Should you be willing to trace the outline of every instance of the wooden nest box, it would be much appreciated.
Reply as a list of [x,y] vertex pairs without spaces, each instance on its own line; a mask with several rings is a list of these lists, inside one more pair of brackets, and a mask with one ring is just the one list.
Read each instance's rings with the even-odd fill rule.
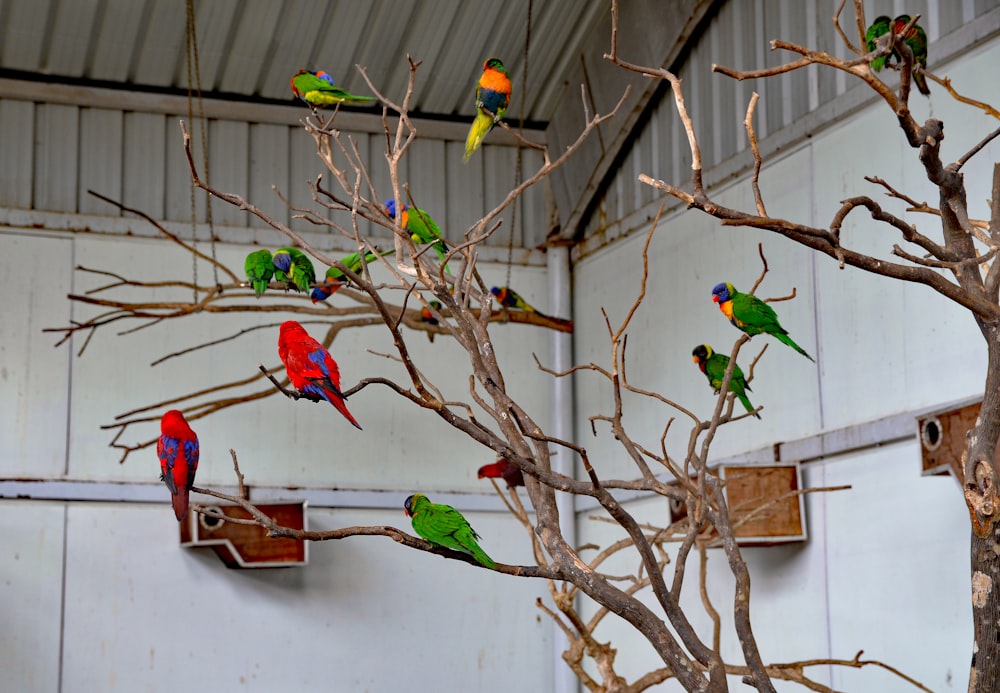
[[918,432],[921,448],[921,461],[922,475],[940,475],[952,473],[960,483],[964,476],[962,465],[962,455],[966,446],[966,435],[974,425],[979,413],[981,402],[976,401],[965,405],[955,405],[925,414],[917,418]]
[[[725,483],[724,490],[737,543],[742,546],[768,546],[806,541],[807,535],[803,494],[795,492],[802,490],[800,467],[798,462],[744,465],[723,465],[719,472]],[[713,545],[719,545],[717,538]]]
[[[308,542],[287,538],[272,538],[267,536],[266,530],[258,525],[235,524],[190,511],[185,521],[180,523],[180,546],[187,548],[211,548],[229,569],[250,569],[301,566],[308,563]],[[303,530],[308,530],[307,512],[307,500],[296,500],[258,504],[257,508],[283,526]],[[237,519],[250,519],[250,514],[239,505],[221,505],[210,506],[223,515]]]

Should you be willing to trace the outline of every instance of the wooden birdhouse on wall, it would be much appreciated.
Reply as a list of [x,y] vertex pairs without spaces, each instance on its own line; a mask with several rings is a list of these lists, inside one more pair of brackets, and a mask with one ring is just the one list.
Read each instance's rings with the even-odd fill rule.
[[807,534],[803,493],[796,493],[802,489],[800,465],[795,463],[784,463],[741,465],[724,465],[719,472],[725,483],[725,492],[737,543],[742,545],[766,546],[806,541]]
[[966,445],[966,435],[975,423],[979,413],[981,400],[962,405],[958,404],[925,414],[917,419],[921,453],[921,467],[923,475],[936,475],[952,473],[958,481],[963,478],[963,474],[961,458]]
[[[299,566],[308,564],[308,542],[294,539],[268,537],[265,529],[257,525],[236,524],[190,511],[184,522],[180,522],[180,546],[187,548],[211,548],[227,567],[235,569],[249,569]],[[295,500],[257,504],[257,508],[283,526],[303,530],[308,530],[307,500]],[[250,514],[239,505],[219,505],[211,506],[224,516],[238,519],[250,519]]]

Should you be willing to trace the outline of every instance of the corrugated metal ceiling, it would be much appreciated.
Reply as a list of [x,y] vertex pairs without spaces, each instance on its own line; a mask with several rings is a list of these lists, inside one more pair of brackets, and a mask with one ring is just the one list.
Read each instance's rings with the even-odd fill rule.
[[[408,79],[406,54],[422,61],[413,111],[423,114],[448,117],[467,117],[472,115],[474,86],[484,59],[494,55],[503,59],[516,85],[508,116],[519,118],[524,98],[528,121],[548,122],[587,36],[610,9],[607,0],[540,0],[534,2],[527,88],[522,83],[529,0],[195,0],[195,10],[202,88],[203,92],[289,101],[289,78],[298,69],[324,69],[347,89],[367,94],[367,88],[353,65],[364,65],[374,82],[392,99],[401,99]],[[0,74],[122,84],[132,89],[187,89],[185,0],[6,0],[0,3]]]

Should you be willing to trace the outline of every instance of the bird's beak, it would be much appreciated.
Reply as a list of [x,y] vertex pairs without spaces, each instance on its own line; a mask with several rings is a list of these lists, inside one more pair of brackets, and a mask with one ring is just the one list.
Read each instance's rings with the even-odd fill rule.
[[693,356],[692,358],[692,362],[694,363],[698,363],[699,361],[697,356]]
[[719,303],[720,301],[720,299],[719,295],[715,294],[714,296],[713,294],[713,302]]

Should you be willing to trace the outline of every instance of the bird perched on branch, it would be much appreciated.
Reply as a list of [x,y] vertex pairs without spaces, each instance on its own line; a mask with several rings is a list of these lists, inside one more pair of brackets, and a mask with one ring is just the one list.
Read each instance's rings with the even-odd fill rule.
[[[866,31],[866,44],[869,52],[876,50],[878,38],[891,31],[900,35],[913,54],[916,69],[912,70],[912,78],[919,91],[926,96],[930,94],[926,79],[921,70],[927,66],[928,42],[925,30],[916,23],[904,33],[902,33],[911,20],[910,15],[902,14],[891,20],[885,15],[878,16]],[[897,64],[902,61],[902,57],[898,51],[894,49],[890,55],[876,57],[871,63],[872,69],[877,72],[887,65]]]
[[278,354],[285,366],[291,384],[299,391],[324,399],[335,407],[352,425],[361,430],[361,427],[346,407],[345,398],[340,389],[340,374],[338,365],[323,345],[311,337],[297,321],[285,321],[280,327],[278,342]]
[[506,458],[500,455],[494,463],[488,464],[480,467],[478,471],[478,479],[489,478],[502,478],[507,483],[508,487],[525,486],[525,483],[522,470],[511,462]]
[[525,301],[519,294],[509,287],[499,287],[493,286],[490,290],[491,293],[504,308],[524,311],[534,313],[544,318],[550,318]]
[[[349,282],[347,276],[335,266],[330,266],[326,272],[324,282],[312,290],[310,294],[313,303],[325,300]],[[359,252],[349,253],[339,261],[355,274],[360,274],[364,265],[374,261],[378,256],[370,251],[365,254],[363,262]],[[379,254],[383,256],[392,254],[395,250],[387,250]]]
[[273,259],[270,251],[266,249],[261,249],[248,254],[245,260],[245,271],[248,281],[251,285],[256,296],[260,297],[266,290],[274,271]]
[[[703,344],[695,347],[692,352],[692,360],[706,376],[711,386],[716,393],[720,391],[730,360],[728,356],[714,352],[708,344]],[[747,412],[753,414],[757,419],[761,418],[747,397],[746,392],[751,390],[747,384],[743,373],[738,365],[734,365],[729,384],[728,391],[734,393]]]
[[285,282],[297,291],[304,292],[308,291],[316,278],[315,269],[309,257],[297,248],[286,247],[278,249],[273,255],[274,275],[275,280]]
[[482,566],[492,569],[496,567],[496,563],[483,550],[476,542],[480,537],[471,527],[466,519],[452,506],[432,503],[424,494],[412,494],[404,501],[404,509],[407,516],[411,518],[412,527],[417,534],[433,545],[470,555]]
[[494,57],[486,60],[483,66],[483,72],[477,84],[476,95],[477,114],[468,134],[463,161],[468,161],[471,156],[479,147],[488,133],[504,115],[510,102],[512,86],[508,73],[500,59]]
[[[444,261],[447,255],[447,247],[442,239],[442,233],[440,227],[426,211],[415,207],[411,207],[404,203],[400,212],[397,207],[395,199],[391,198],[384,203],[389,218],[396,219],[396,214],[400,214],[400,225],[404,230],[409,232],[411,240],[417,245],[434,243],[433,248],[440,261]],[[444,271],[448,271],[447,264]]]
[[176,519],[181,522],[188,514],[189,502],[189,494],[194,482],[200,454],[198,437],[179,410],[169,410],[161,417],[161,433],[157,445],[157,453],[161,469],[161,478],[171,493],[171,500]]
[[739,329],[752,337],[759,334],[769,334],[798,352],[811,361],[816,362],[807,352],[794,342],[785,329],[779,324],[775,311],[766,303],[755,296],[738,292],[730,282],[716,284],[712,291],[713,301],[719,304],[720,311]]
[[344,103],[355,104],[369,103],[375,101],[374,97],[354,95],[341,88],[336,86],[332,77],[324,71],[313,72],[300,69],[290,80],[291,87],[293,94],[314,109]]

